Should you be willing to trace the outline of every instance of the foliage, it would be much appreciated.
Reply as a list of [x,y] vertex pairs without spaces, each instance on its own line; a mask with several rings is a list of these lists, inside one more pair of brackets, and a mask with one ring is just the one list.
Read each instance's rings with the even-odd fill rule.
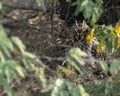
[[42,90],[42,92],[46,92],[47,91],[52,90],[51,96],[88,96],[90,95],[86,92],[81,84],[75,85],[74,83],[64,79],[60,76],[53,82],[55,83],[53,83],[49,86],[46,88]]
[[[102,80],[100,80],[95,83],[94,83],[90,81],[86,82],[82,85],[78,84],[73,83],[75,82],[71,82],[68,80],[64,79],[61,76],[54,79],[54,81],[52,78],[52,83],[50,82],[48,87],[42,90],[42,92],[44,92],[52,90],[51,96],[108,96],[112,95],[113,96],[117,96],[120,91],[120,69],[120,65],[119,60],[112,60],[111,66],[104,61],[105,62],[99,61],[99,62],[103,71],[106,75],[106,78]],[[103,0],[74,0],[76,1],[72,2],[72,6],[77,6],[76,8],[75,15],[77,15],[80,13],[78,12],[83,12],[84,17],[89,21],[92,26],[92,27],[86,38],[88,44],[92,44],[92,40],[93,41],[95,37],[99,43],[96,48],[98,54],[105,53],[106,57],[109,56],[112,58],[110,59],[114,58],[114,54],[119,50],[120,42],[120,33],[120,26],[119,22],[117,22],[114,28],[112,25],[106,26],[108,25],[97,25],[96,23],[101,15],[103,10],[102,9]],[[80,73],[82,73],[81,66],[85,66],[85,62],[84,58],[87,57],[87,54],[79,49],[80,48],[73,48],[69,51],[69,55],[70,57],[66,60],[70,66],[76,70]],[[68,78],[75,77],[75,71],[67,67],[59,66],[59,70],[65,74]],[[108,76],[108,73],[111,73],[113,77]],[[67,2],[71,2],[71,0],[66,0]],[[75,78],[71,78],[74,80],[75,80]]]
[[89,90],[88,94],[89,92],[90,96],[97,96],[95,95],[100,96],[110,96],[110,95],[114,96],[118,96],[120,88],[119,86],[119,82],[114,83],[116,82],[112,81],[111,82],[108,78],[107,80],[103,80],[99,82],[99,84],[86,83],[85,82],[84,87],[88,92]]
[[97,96],[95,95],[100,96],[104,96],[102,95],[107,96],[111,95],[114,96],[118,96],[118,95],[120,91],[120,85],[119,87],[120,83],[119,81],[120,79],[120,61],[118,60],[113,60],[112,63],[113,64],[109,67],[107,63],[103,62],[99,62],[101,63],[101,67],[103,68],[104,72],[108,73],[109,72],[112,74],[114,74],[113,77],[109,77],[109,76],[105,79],[100,81],[98,84],[86,83],[84,87],[85,87],[86,90],[89,90],[90,86],[92,89],[92,86],[94,91],[89,93],[92,95],[90,96]]
[[105,56],[110,56],[114,57],[115,53],[119,51],[120,42],[119,39],[120,41],[119,37],[120,39],[119,35],[120,29],[119,31],[120,26],[117,24],[120,22],[117,22],[114,28],[112,25],[105,26],[107,25],[96,25],[98,24],[94,25],[94,26],[88,34],[86,38],[86,39],[88,42],[88,44],[91,44],[95,37],[97,39],[97,43],[98,41],[99,43],[96,47],[97,53],[99,54],[104,53],[107,55]]
[[[72,6],[77,6],[76,9],[75,13],[76,17],[80,12],[82,12],[85,19],[87,19],[88,23],[89,21],[91,25],[94,25],[99,19],[101,15],[103,10],[102,9],[103,0],[77,0],[73,2],[72,1]],[[67,1],[69,2],[72,0]]]
[[[20,78],[23,78],[27,76],[26,73],[30,71],[31,71],[35,72],[36,76],[43,82],[43,86],[46,86],[46,79],[44,77],[44,71],[41,66],[41,64],[42,64],[40,60],[37,60],[36,56],[35,55],[30,53],[25,50],[26,49],[24,44],[22,42],[18,37],[11,37],[9,38],[5,32],[1,24],[0,27],[0,85],[3,86],[4,89],[8,96],[16,96],[15,92],[14,91],[11,86],[11,83],[14,79],[14,83],[20,84],[21,82],[20,83]],[[36,66],[35,64],[39,64],[39,67],[38,65]]]
[[33,63],[30,61],[35,58],[35,56],[25,51],[25,47],[21,41],[21,40],[16,37],[14,37],[8,38],[6,33],[4,31],[2,25],[0,25],[0,83],[4,88],[8,95],[9,96],[14,96],[13,93],[12,88],[11,90],[10,84],[13,79],[15,79],[16,82],[20,84],[19,76],[24,77],[25,77],[26,69],[28,69],[31,65],[29,64]]
[[[76,82],[72,82],[66,79],[62,79],[64,78],[60,75],[56,78],[49,81],[48,80],[48,84],[50,84],[50,85],[43,89],[41,92],[45,92],[52,91],[51,94],[51,96],[110,96],[110,95],[114,96],[118,96],[118,95],[120,91],[120,85],[119,87],[120,83],[119,81],[120,79],[120,61],[118,60],[113,60],[111,65],[113,65],[109,67],[107,63],[108,62],[103,62],[101,61],[99,62],[103,71],[106,75],[106,77],[104,79],[96,81],[90,81],[86,82],[81,85],[82,84],[76,84]],[[71,74],[72,70],[70,70],[66,67],[60,67],[62,72],[69,78],[69,77],[74,75]],[[70,50],[75,52],[74,56],[76,53],[76,57],[74,58],[77,60],[76,58],[78,58],[78,54],[77,52],[79,51],[84,57],[84,55],[86,56],[83,51],[82,54],[78,48],[74,49],[76,48]],[[109,72],[111,73],[113,77],[109,77],[107,73]],[[83,60],[85,59],[79,59],[79,61]],[[72,80],[75,80],[75,78],[72,78]]]
[[45,1],[43,0],[36,0],[36,1],[38,5],[38,6],[42,7],[43,11],[46,12],[46,10]]
[[87,54],[78,48],[73,48],[69,51],[69,55],[70,57],[65,61],[69,64],[67,65],[73,67],[71,69],[67,67],[59,66],[59,68],[60,72],[64,73],[68,78],[73,80],[77,77],[75,76],[76,74],[75,69],[78,73],[79,71],[79,74],[82,74],[82,66],[86,65],[85,64],[84,58],[87,57]]
[[2,2],[0,2],[0,14],[3,14],[1,15],[5,14],[5,12],[3,8]]
[[87,55],[87,54],[80,49],[78,48],[75,48],[71,49],[69,53],[70,57],[68,61],[68,62],[72,67],[73,65],[73,69],[74,68],[80,73],[82,73],[81,68],[81,67],[85,65],[85,62],[83,58],[88,56]]
[[[76,6],[77,4],[76,12],[75,10],[75,15],[77,15],[80,13],[78,12],[83,12],[84,17],[91,23],[92,27],[86,38],[86,39],[88,42],[88,44],[92,44],[92,41],[95,37],[99,43],[96,48],[97,48],[97,50],[98,54],[105,53],[106,58],[107,57],[110,56],[111,59],[114,58],[114,54],[119,50],[120,43],[119,38],[119,28],[120,30],[119,22],[117,23],[116,24],[114,28],[112,25],[99,25],[95,24],[99,18],[102,13],[102,4],[103,0],[77,0],[71,3],[73,4],[71,5]],[[110,95],[114,96],[118,96],[118,95],[120,92],[120,81],[119,83],[120,77],[120,61],[113,59],[110,67],[108,63],[108,62],[99,61],[99,65],[100,64],[102,69],[106,76],[105,79],[97,81],[94,83],[90,81],[84,83],[82,87],[85,93],[84,95],[83,95],[81,91],[80,94],[78,96],[85,96],[85,95],[90,96],[110,96]],[[84,66],[85,62],[83,58],[87,56],[87,54],[79,49],[80,48],[74,48],[70,50],[69,54],[70,58],[67,59],[68,64],[69,64],[75,69],[79,72],[81,73],[81,66]],[[59,78],[55,79],[54,84],[48,87],[49,88],[44,90],[45,92],[52,89],[52,96],[72,96],[76,96],[77,92],[76,90],[76,94],[75,95],[71,95],[69,89],[67,85],[66,87],[66,83],[69,82],[68,80],[64,81],[64,79]],[[75,77],[75,71],[70,69],[69,67],[63,67],[60,66],[59,68],[61,72],[63,72],[68,78]],[[68,86],[75,85],[71,87],[79,89],[77,85],[73,82],[70,82]],[[112,74],[113,77],[109,77],[108,73]],[[71,0],[66,0],[67,2],[71,2]],[[74,93],[74,91],[72,90],[70,91]],[[59,83],[55,83],[59,81]],[[75,80],[74,78],[71,79]],[[63,95],[64,93],[66,95]],[[66,91],[67,89],[67,93]],[[62,95],[60,95],[61,93]]]
[[[97,82],[98,83],[94,83],[90,81],[84,83],[83,86],[78,84],[77,86],[74,82],[70,82],[69,80],[63,80],[65,79],[58,77],[51,85],[51,81],[50,84],[50,86],[43,90],[45,92],[49,90],[52,90],[52,92],[51,96],[108,96],[112,95],[113,96],[117,96],[120,91],[120,81],[119,83],[120,77],[120,65],[119,60],[113,60],[110,67],[106,62],[99,61],[100,64],[102,69],[106,75],[106,78]],[[114,58],[114,54],[119,50],[120,43],[119,39],[120,27],[118,22],[114,28],[112,25],[107,26],[105,25],[99,25],[95,24],[98,20],[100,16],[102,13],[102,6],[103,0],[77,0],[73,2],[72,1],[72,6],[77,6],[75,13],[76,16],[77,14],[78,16],[79,12],[83,12],[84,17],[88,20],[93,27],[91,29],[86,38],[86,39],[90,45],[95,36],[97,39],[99,43],[96,48],[97,48],[97,50],[98,54],[105,53],[106,56],[111,56],[111,58]],[[80,48],[74,48],[70,50],[69,54],[70,58],[67,59],[68,64],[69,64],[75,69],[79,72],[81,73],[83,71],[80,69],[82,65],[83,67],[85,63],[85,62],[83,58],[87,56],[87,54],[79,49]],[[67,67],[60,66],[59,68],[61,72],[63,72],[68,78],[72,76],[76,77],[75,76],[74,73],[75,71],[70,69]],[[109,71],[111,73],[113,77],[109,77],[108,75]],[[71,2],[71,0],[66,0],[67,2]],[[80,91],[80,89],[82,90],[84,91]],[[83,87],[84,85],[84,89]]]
[[[21,79],[19,78],[25,78],[27,76],[28,72],[34,72],[36,77],[40,79],[43,83],[44,88],[46,85],[46,80],[44,76],[44,69],[40,66],[42,66],[42,62],[33,54],[29,52],[26,51],[26,48],[22,41],[17,37],[13,36],[8,36],[3,27],[1,23],[0,25],[0,87],[3,87],[3,89],[8,96],[16,96],[16,94],[14,90],[12,88],[11,83],[15,83],[19,84],[21,83]],[[0,9],[1,15],[5,15],[3,14],[5,13],[2,5],[2,2],[0,2]],[[11,81],[15,80],[14,81],[14,82]]]

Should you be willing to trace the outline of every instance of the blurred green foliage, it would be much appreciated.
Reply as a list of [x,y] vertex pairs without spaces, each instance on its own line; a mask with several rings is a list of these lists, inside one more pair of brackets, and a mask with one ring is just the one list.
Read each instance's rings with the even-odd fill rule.
[[[76,9],[75,13],[74,13],[76,17],[80,12],[82,12],[85,19],[93,26],[99,19],[103,11],[102,7],[103,3],[103,0],[77,0],[73,2],[72,1],[72,6],[77,6]],[[71,0],[67,0],[67,2],[71,2]]]
[[19,78],[25,78],[29,72],[34,72],[34,75],[42,81],[43,88],[44,87],[45,87],[47,82],[45,78],[44,72],[44,68],[42,68],[42,62],[33,54],[29,52],[27,52],[25,46],[22,42],[18,37],[12,37],[14,36],[8,37],[3,28],[1,24],[0,27],[0,86],[4,86],[3,87],[8,96],[16,96],[15,92],[14,91],[11,86],[12,79],[13,80],[14,80],[13,84],[14,83],[20,84],[21,83],[21,79]]
[[50,83],[52,84],[41,91],[42,92],[46,92],[52,90],[51,96],[90,96],[84,89],[82,85],[80,84],[76,85],[72,82],[71,82],[68,80],[63,79],[60,75],[54,82],[55,83]]
[[38,5],[38,6],[42,7],[43,11],[46,12],[46,10],[45,1],[43,0],[36,0],[36,1]]
[[[26,73],[29,71],[34,71],[37,78],[38,76],[42,82],[44,89],[40,91],[43,92],[51,92],[51,96],[117,96],[120,92],[120,60],[112,60],[111,66],[105,62],[100,61],[101,68],[102,68],[106,75],[106,78],[97,82],[96,84],[90,81],[83,84],[76,84],[76,83],[66,79],[64,79],[60,74],[60,77],[58,73],[56,77],[51,79],[46,79],[45,77],[44,68],[41,67],[42,64],[40,60],[35,55],[30,53],[26,51],[25,45],[22,42],[18,37],[8,37],[2,25],[0,25],[0,84],[4,89],[8,96],[14,96],[16,95],[10,84],[13,79],[16,83],[20,84],[20,77],[22,78],[26,77]],[[101,26],[95,24],[99,18],[102,12],[102,2],[103,0],[92,0],[77,0],[72,4],[73,6],[77,5],[76,12],[75,10],[75,15],[82,11],[84,16],[91,24],[95,30],[94,32],[98,39],[99,43],[104,45],[106,54],[111,55],[116,52],[117,52],[116,45],[117,47],[117,38],[116,36],[114,27],[110,26],[103,25]],[[70,55],[69,61],[68,59],[70,65],[79,72],[81,73],[81,71],[80,66],[84,66],[85,62],[83,58],[87,57],[87,54],[79,49],[80,48],[74,48],[69,51],[69,57]],[[45,12],[46,8],[45,10],[44,0],[37,0],[37,2],[43,9]],[[2,8],[2,3],[0,3],[0,8],[2,14],[3,9]],[[106,74],[109,72],[111,73],[113,77],[110,77]],[[69,0],[66,1],[70,2]]]

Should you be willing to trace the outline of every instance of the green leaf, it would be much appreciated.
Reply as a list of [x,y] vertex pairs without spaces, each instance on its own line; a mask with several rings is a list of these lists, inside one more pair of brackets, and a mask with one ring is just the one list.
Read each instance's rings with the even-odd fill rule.
[[47,85],[47,81],[45,77],[44,70],[43,68],[39,68],[35,69],[38,70],[36,72],[37,76],[42,82],[43,87],[46,87]]
[[89,23],[93,26],[99,19],[102,13],[102,8],[103,0],[95,0],[97,1],[89,0],[78,0],[74,2],[73,1],[72,6],[77,6],[74,14],[75,14],[76,17],[80,12],[82,12],[85,19],[89,22],[91,22]]
[[120,92],[120,86],[119,88],[120,83],[116,84],[114,83],[112,88],[111,91],[111,95],[114,96],[118,96],[119,90]]
[[11,51],[13,51],[13,45],[11,41],[8,37],[6,37],[2,38],[2,41],[1,41],[3,45],[4,46],[5,46]]
[[66,85],[65,84],[64,80],[63,79],[59,79],[59,78],[55,81],[55,85],[53,90],[51,96],[59,96],[60,92],[64,90]]
[[[83,73],[82,72],[80,68],[73,60],[69,60],[69,64],[75,68],[79,73]],[[80,61],[80,63],[81,63],[81,62]],[[83,63],[82,62],[82,64],[83,64]]]
[[81,11],[81,7],[80,2],[81,1],[77,0],[77,2],[73,2],[72,5],[73,6],[77,5],[75,12],[74,13],[76,17]]
[[6,92],[8,95],[9,96],[15,96],[15,93],[14,92],[7,81],[4,77],[0,75],[0,83],[4,88]]
[[113,60],[113,61],[110,67],[110,72],[112,73],[119,69],[120,69],[120,61],[118,60]]
[[48,86],[41,90],[42,93],[48,92],[52,90],[54,87],[54,85],[52,84]]
[[16,37],[13,37],[11,38],[13,42],[19,49],[22,54],[24,54],[25,50],[25,46],[20,39]]
[[61,91],[60,91],[58,96],[70,96],[68,92],[69,91],[63,90]]
[[74,87],[72,91],[69,92],[73,95],[71,96],[80,96],[80,93],[78,89]]
[[116,83],[119,82],[120,78],[120,72],[114,76],[114,80]]
[[0,10],[4,9],[3,8],[1,1],[0,4]]
[[4,15],[5,13],[5,11],[3,7],[2,2],[0,2],[0,14]]
[[3,45],[4,46],[1,46],[4,53],[7,57],[11,58],[11,54],[7,47]]
[[73,91],[74,85],[74,84],[70,82],[66,82],[66,83],[68,87],[68,89],[71,93]]
[[100,64],[103,70],[107,73],[109,70],[108,64],[105,62],[100,62]]
[[10,68],[12,67],[8,64],[7,65],[5,69],[6,76],[7,78],[7,82],[10,83],[12,79],[13,75],[12,73],[11,75],[11,70],[14,70]]
[[1,74],[6,77],[7,81],[10,83],[12,79],[15,79],[19,85],[20,83],[20,81],[18,77],[17,71],[15,70],[15,66],[16,62],[12,60],[8,60],[5,62],[0,64],[0,74]]
[[30,69],[30,66],[26,57],[23,57],[21,60],[23,63],[26,69]]
[[89,95],[85,90],[82,85],[79,84],[78,86],[80,94],[82,95],[80,96],[89,96]]
[[79,49],[80,48],[72,48],[69,53],[70,56],[73,60],[74,61],[79,64],[84,65],[85,63],[84,59],[81,57],[87,57],[87,54]]
[[87,18],[89,20],[92,15],[93,11],[94,5],[93,1],[89,0],[83,0],[82,5],[81,3],[81,8],[83,12],[83,14],[86,20]]
[[71,0],[66,0],[66,2],[71,2]]
[[34,59],[37,57],[33,54],[28,52],[24,52],[24,54],[22,54],[28,58],[33,59]]
[[13,45],[10,40],[6,35],[3,29],[0,30],[1,31],[0,36],[1,34],[0,39],[0,49],[4,52],[6,56],[10,58],[11,56],[10,50],[11,51],[13,51]]
[[39,7],[40,5],[45,13],[46,11],[45,1],[43,0],[36,0],[36,1]]
[[1,61],[0,59],[1,62],[5,62],[5,58],[1,50],[0,51],[0,57]]
[[0,39],[6,37],[7,35],[4,30],[2,25],[0,23]]
[[15,67],[16,71],[18,72],[21,77],[25,77],[25,69],[23,68],[18,64],[16,64]]
[[72,48],[69,53],[71,56],[74,55],[80,56],[87,57],[87,54],[84,52],[79,48]]

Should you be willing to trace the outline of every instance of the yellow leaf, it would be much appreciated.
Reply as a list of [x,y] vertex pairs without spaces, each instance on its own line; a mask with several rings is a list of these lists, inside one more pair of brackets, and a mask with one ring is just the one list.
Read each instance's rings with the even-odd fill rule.
[[75,72],[72,70],[66,67],[60,67],[60,71],[64,73],[67,77],[73,80],[74,78],[75,80]]
[[78,88],[81,94],[81,96],[90,96],[85,90],[83,86],[80,84],[79,83]]
[[91,43],[94,37],[94,29],[95,31],[94,27],[89,34],[87,36],[87,40],[88,44],[92,44]]
[[19,49],[18,48],[14,48],[13,53],[15,55],[21,55],[21,53]]
[[120,21],[116,23],[115,27],[115,31],[117,36],[120,37]]
[[117,48],[120,48],[120,37],[118,37]]
[[103,43],[102,43],[98,45],[97,48],[97,53],[102,53],[103,52],[105,48],[105,44]]

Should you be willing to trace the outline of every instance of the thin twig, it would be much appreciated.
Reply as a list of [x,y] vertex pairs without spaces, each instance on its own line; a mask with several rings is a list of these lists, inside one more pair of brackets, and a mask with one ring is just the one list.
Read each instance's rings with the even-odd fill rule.
[[63,61],[69,58],[68,56],[62,57],[51,57],[44,55],[40,56],[39,55],[39,59],[45,59],[51,62],[52,61]]

